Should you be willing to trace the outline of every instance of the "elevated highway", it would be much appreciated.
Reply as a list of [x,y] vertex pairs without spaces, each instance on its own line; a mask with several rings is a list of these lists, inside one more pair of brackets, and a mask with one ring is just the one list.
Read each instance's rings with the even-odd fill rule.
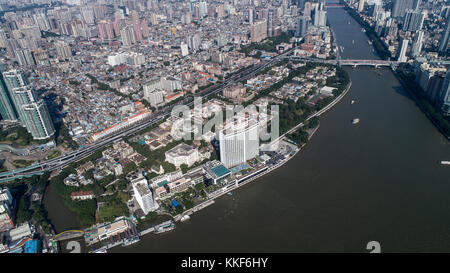
[[[191,96],[173,105],[167,106],[155,113],[150,118],[138,122],[128,127],[101,139],[85,147],[76,150],[53,159],[37,163],[28,167],[0,173],[0,183],[11,181],[18,178],[27,177],[34,175],[39,175],[47,171],[52,171],[61,169],[76,161],[80,160],[90,155],[94,152],[102,148],[122,139],[136,134],[144,129],[154,125],[170,116],[173,107],[180,105],[192,106],[194,102]],[[194,96],[198,97],[207,96],[215,94],[221,91],[227,86],[237,81],[246,80],[253,77],[260,71],[281,61],[292,52],[295,48],[292,49],[269,60],[257,64],[229,77],[222,82],[215,84],[201,91]]]

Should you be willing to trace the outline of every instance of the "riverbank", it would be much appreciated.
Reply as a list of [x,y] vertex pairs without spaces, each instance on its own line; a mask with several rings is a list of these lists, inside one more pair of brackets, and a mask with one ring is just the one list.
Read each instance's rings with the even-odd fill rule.
[[[139,243],[128,247],[111,249],[111,253],[257,253],[261,252],[284,253],[313,253],[337,252],[348,253],[367,252],[366,243],[375,239],[380,242],[384,252],[449,252],[449,241],[450,211],[446,204],[450,204],[449,166],[440,165],[440,160],[449,160],[450,145],[433,126],[402,88],[390,69],[359,67],[346,69],[352,81],[352,88],[341,101],[320,118],[320,128],[300,154],[276,170],[228,196],[216,199],[214,205],[197,213],[187,221],[165,236],[150,235],[142,237]],[[347,49],[342,57],[350,59],[373,59],[372,49],[367,42],[367,38],[355,21],[343,9],[333,8],[326,13],[331,25],[335,30],[339,44]],[[357,117],[362,121],[353,126],[350,121]]]
[[346,10],[349,15],[365,30],[366,35],[373,44],[373,46],[378,55],[381,59],[386,60],[390,59],[392,56],[384,42],[382,41],[372,27],[359,15],[357,11],[356,11],[345,2],[346,1],[341,0],[341,2],[344,6],[344,10]]
[[[426,98],[421,98],[423,95],[412,89],[414,89],[399,72],[392,68],[392,72],[405,90],[416,103],[419,108],[433,124],[446,139],[450,141],[450,135],[449,130],[450,126],[446,126],[447,121],[444,119],[437,108],[426,100]],[[380,58],[385,59],[389,59],[391,55],[386,46],[383,42],[375,32],[373,28],[361,17],[357,11],[348,5],[345,1],[340,1],[344,6],[344,10],[363,28],[366,30],[366,34],[369,39],[373,42],[373,46]]]
[[415,102],[418,107],[441,133],[442,133],[447,140],[450,141],[450,125],[448,125],[449,122],[445,119],[441,121],[438,120],[439,115],[443,115],[436,112],[435,106],[431,105],[425,98],[418,98],[423,94],[417,94],[418,91],[420,92],[420,90],[413,90],[413,88],[410,83],[409,84],[402,73],[394,70],[393,69],[393,73],[398,80],[401,84],[403,88],[410,96]]
[[[194,213],[199,211],[215,203],[215,199],[216,199],[243,186],[248,184],[253,181],[263,177],[286,164],[287,162],[296,157],[296,156],[301,150],[307,146],[307,143],[302,143],[294,153],[283,160],[277,163],[276,165],[269,167],[258,173],[253,175],[249,178],[245,177],[237,181],[235,185],[225,188],[218,190],[216,194],[212,192],[209,199],[202,203],[177,215],[172,218],[175,222],[179,222],[186,215],[190,216]],[[309,120],[317,116],[321,116],[342,100],[351,88],[352,84],[351,80],[350,80],[343,92],[336,97],[335,99],[322,109],[314,113],[308,117],[305,121],[300,123],[269,144],[267,145],[272,145],[277,142],[281,141],[294,131],[304,126],[304,122]],[[321,126],[319,125],[309,131],[308,141],[312,138],[319,128]],[[146,235],[155,231],[155,227],[151,227],[143,231],[140,231],[141,236]]]
[[[288,157],[277,164],[273,166],[254,176],[247,180],[243,179],[241,179],[246,181],[241,183],[238,182],[237,186],[233,186],[225,189],[219,189],[220,193],[215,196],[212,192],[213,197],[210,198],[206,201],[180,214],[174,216],[173,219],[178,222],[185,215],[192,215],[192,213],[200,210],[212,204],[203,205],[223,195],[233,191],[250,182],[265,175],[278,168],[282,166],[297,155],[308,143],[303,143],[295,152],[294,154]],[[320,116],[329,110],[341,100],[348,92],[352,85],[351,80],[344,91],[325,107],[322,109],[309,116],[305,121],[312,119],[313,117]],[[282,140],[288,135],[295,131],[304,126],[304,122],[302,122],[296,126],[288,131],[278,138],[267,145],[269,146],[274,144]],[[316,132],[321,125],[315,127],[309,135],[308,140],[310,140]]]

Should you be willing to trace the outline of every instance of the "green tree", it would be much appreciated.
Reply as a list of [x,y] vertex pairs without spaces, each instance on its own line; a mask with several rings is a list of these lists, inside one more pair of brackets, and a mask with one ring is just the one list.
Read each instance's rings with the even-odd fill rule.
[[316,116],[310,119],[308,124],[308,128],[314,128],[318,126],[319,124],[319,117]]
[[188,165],[186,164],[182,164],[181,166],[180,164],[180,169],[181,169],[183,174],[187,173],[189,168],[188,169]]
[[127,174],[137,170],[138,166],[133,162],[131,162],[127,164],[126,165],[123,170],[124,174]]
[[176,206],[175,210],[177,214],[181,214],[184,210],[182,206],[180,205],[178,206]]

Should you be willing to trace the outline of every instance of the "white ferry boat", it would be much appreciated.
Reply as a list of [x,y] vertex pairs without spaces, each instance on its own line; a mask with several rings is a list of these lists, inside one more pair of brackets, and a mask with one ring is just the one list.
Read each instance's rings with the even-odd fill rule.
[[450,161],[441,161],[441,164],[444,165],[450,165]]
[[157,226],[155,226],[155,229],[154,233],[157,234],[158,234],[173,230],[175,229],[175,223],[172,222],[174,221],[167,221]]
[[358,118],[356,118],[352,120],[352,124],[356,124],[359,123],[360,119]]
[[182,216],[180,220],[182,222],[184,222],[190,219],[190,216],[186,214],[187,215]]

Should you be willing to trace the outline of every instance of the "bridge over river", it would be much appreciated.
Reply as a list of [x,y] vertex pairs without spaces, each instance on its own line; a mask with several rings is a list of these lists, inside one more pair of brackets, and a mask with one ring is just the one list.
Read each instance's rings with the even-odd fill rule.
[[54,239],[58,241],[62,241],[76,238],[81,237],[84,235],[84,231],[80,230],[68,230],[63,232],[62,232],[54,236]]
[[322,63],[337,65],[344,66],[351,66],[355,67],[362,66],[372,66],[376,68],[381,67],[389,67],[396,66],[400,63],[398,61],[384,60],[361,59],[347,59],[329,60],[314,58],[305,57],[299,56],[288,56],[284,58],[288,58],[291,60],[306,61]]

